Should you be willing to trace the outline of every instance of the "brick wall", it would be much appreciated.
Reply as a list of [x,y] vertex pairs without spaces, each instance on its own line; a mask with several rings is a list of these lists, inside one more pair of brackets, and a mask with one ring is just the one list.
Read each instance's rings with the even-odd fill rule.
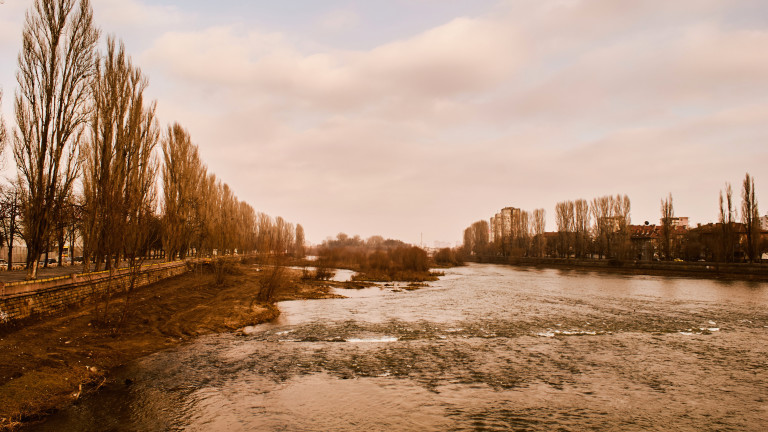
[[[82,304],[105,295],[108,288],[112,294],[124,292],[130,283],[130,275],[126,273],[118,274],[110,278],[107,273],[88,275],[78,275],[60,279],[56,281],[47,281],[15,287],[17,291],[25,291],[19,293],[7,295],[0,297],[0,325],[16,320],[37,316],[48,315],[62,310],[70,306]],[[163,279],[183,274],[189,269],[185,262],[175,262],[150,267],[144,270],[138,277],[136,281],[136,287],[144,286]],[[10,291],[13,286],[5,287]]]

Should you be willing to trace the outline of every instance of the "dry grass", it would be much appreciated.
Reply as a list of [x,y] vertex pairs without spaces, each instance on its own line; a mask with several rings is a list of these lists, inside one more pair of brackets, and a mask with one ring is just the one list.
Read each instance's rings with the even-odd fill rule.
[[[243,265],[225,272],[225,276],[218,284],[216,271],[198,270],[136,290],[133,294],[130,313],[118,335],[108,326],[94,326],[91,313],[92,306],[88,305],[14,328],[0,329],[0,430],[10,430],[25,422],[39,418],[75,400],[84,393],[97,389],[112,368],[203,334],[228,331],[274,319],[280,312],[273,303],[258,301],[258,295],[270,273],[253,266]],[[300,281],[300,272],[285,269],[273,292],[275,300],[338,297],[329,293],[329,285],[313,281]],[[115,298],[113,311],[122,310],[123,299]]]

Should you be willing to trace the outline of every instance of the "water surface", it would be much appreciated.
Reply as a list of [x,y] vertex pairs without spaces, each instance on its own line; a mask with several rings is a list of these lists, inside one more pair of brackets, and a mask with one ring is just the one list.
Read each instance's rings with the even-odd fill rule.
[[644,276],[627,276],[555,270],[521,270],[503,266],[471,265],[446,271],[446,276],[422,289],[408,292],[404,284],[338,292],[350,298],[285,302],[279,305],[283,313],[275,322],[248,329],[246,335],[226,334],[206,336],[179,348],[149,356],[122,369],[102,393],[56,415],[30,430],[550,430],[767,430],[768,421],[768,284]]

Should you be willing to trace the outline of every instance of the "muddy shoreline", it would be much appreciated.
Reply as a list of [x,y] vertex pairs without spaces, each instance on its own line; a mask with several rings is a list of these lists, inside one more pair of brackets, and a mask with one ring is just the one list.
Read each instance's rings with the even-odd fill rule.
[[[110,378],[110,372],[131,361],[188,342],[201,335],[224,332],[273,320],[281,313],[273,303],[260,303],[255,300],[263,273],[257,267],[242,265],[230,272],[220,286],[215,283],[215,275],[208,271],[198,270],[136,290],[132,295],[127,319],[117,330],[117,324],[104,325],[94,319],[93,304],[86,304],[43,319],[33,319],[0,329],[0,430],[11,430],[42,418],[99,390]],[[342,283],[302,280],[298,271],[287,271],[287,284],[275,293],[275,301],[340,297],[330,292],[330,288]],[[120,315],[126,299],[121,296],[112,300],[111,309],[114,315]]]

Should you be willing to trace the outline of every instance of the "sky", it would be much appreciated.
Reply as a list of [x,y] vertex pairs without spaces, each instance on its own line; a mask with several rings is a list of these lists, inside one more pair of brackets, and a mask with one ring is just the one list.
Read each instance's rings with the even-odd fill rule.
[[[113,34],[125,42],[127,50],[149,78],[148,95],[157,100],[161,124],[177,122],[188,129],[209,170],[231,186],[237,196],[258,210],[302,225],[313,244],[341,232],[366,237],[377,234],[417,244],[460,241],[464,228],[509,206],[547,211],[547,230],[555,230],[554,207],[560,201],[626,193],[632,201],[632,223],[659,223],[661,199],[672,193],[676,216],[689,216],[693,224],[716,220],[719,192],[729,181],[738,195],[746,171],[754,175],[762,215],[768,210],[768,2],[757,0],[444,0],[288,1],[92,0],[95,18],[104,35]],[[0,6],[0,86],[5,91],[2,113],[11,127],[16,61],[25,13],[32,0],[5,0]]]

